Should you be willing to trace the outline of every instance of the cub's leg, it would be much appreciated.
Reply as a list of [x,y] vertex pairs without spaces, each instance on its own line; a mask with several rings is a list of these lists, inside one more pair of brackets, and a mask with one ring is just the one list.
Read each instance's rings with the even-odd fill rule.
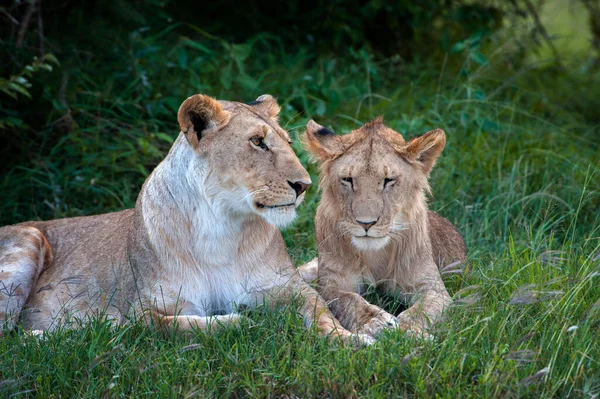
[[446,289],[439,272],[437,266],[432,259],[423,259],[415,262],[419,267],[413,268],[420,273],[406,273],[404,279],[397,281],[398,287],[403,295],[407,295],[411,297],[412,306],[401,313],[398,317],[399,327],[403,330],[410,334],[418,336],[429,337],[427,330],[432,324],[439,320],[443,312],[451,303],[451,299]]
[[19,315],[29,296],[33,286],[43,268],[49,266],[52,261],[52,250],[46,238],[41,231],[33,227],[21,226],[7,226],[0,229],[0,335],[4,329],[12,329],[19,319]]
[[325,286],[320,289],[323,296],[328,302],[330,308],[333,313],[348,330],[355,332],[367,334],[376,337],[381,334],[384,330],[397,328],[397,324],[396,317],[377,306],[369,303],[362,296],[355,292],[343,291],[336,287],[329,286]]
[[351,272],[348,268],[338,267],[329,261],[318,265],[319,277],[319,292],[327,302],[330,309],[344,327],[353,332],[362,333],[376,337],[386,329],[393,329],[398,327],[396,317],[377,306],[369,303],[358,292],[358,283],[361,279],[359,272]]

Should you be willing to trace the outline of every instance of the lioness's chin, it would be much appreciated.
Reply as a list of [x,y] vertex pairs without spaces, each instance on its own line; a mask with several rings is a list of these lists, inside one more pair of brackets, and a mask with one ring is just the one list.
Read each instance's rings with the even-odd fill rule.
[[281,228],[288,226],[296,219],[296,209],[302,202],[304,198],[304,192],[301,195],[297,197],[295,201],[288,204],[272,205],[266,205],[259,201],[255,201],[252,203],[252,207],[255,213],[259,215],[270,224],[276,227]]
[[266,221],[270,224],[276,227],[281,228],[285,227],[289,225],[295,220],[296,216],[296,210],[295,206],[291,205],[291,206],[282,207],[266,209],[259,210],[257,213]]
[[354,236],[352,239],[352,243],[358,250],[365,251],[376,251],[384,248],[390,241],[389,237],[367,237],[369,236],[360,237]]

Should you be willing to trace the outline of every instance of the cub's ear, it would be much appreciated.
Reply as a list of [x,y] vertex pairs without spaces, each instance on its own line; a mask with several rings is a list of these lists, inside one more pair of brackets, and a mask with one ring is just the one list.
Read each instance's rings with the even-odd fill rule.
[[185,134],[188,141],[195,149],[201,140],[206,134],[219,129],[227,125],[231,116],[229,112],[223,110],[221,104],[215,99],[207,95],[197,94],[186,99],[179,108],[178,115],[178,121],[181,131]]
[[419,163],[421,166],[425,174],[428,175],[445,145],[446,139],[444,131],[440,129],[435,129],[424,134],[409,141],[404,148],[404,152],[407,157]]
[[333,158],[343,153],[344,147],[340,136],[338,136],[332,131],[318,124],[313,120],[311,119],[307,124],[305,133],[302,138],[306,150],[320,162]]
[[269,118],[276,122],[281,109],[276,100],[272,95],[268,94],[264,94],[260,96],[255,100],[247,104],[259,110],[259,112],[266,114]]

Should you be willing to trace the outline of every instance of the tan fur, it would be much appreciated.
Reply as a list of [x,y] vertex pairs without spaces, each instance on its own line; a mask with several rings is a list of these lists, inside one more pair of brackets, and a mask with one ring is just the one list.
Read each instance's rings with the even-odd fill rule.
[[[346,135],[340,137],[312,121],[308,123],[306,133],[303,138],[306,148],[319,161],[321,198],[315,221],[319,253],[318,266],[313,261],[300,268],[300,273],[308,281],[318,273],[318,291],[328,302],[333,313],[347,329],[376,336],[384,329],[398,327],[411,333],[425,334],[429,323],[438,319],[444,309],[451,301],[437,269],[452,262],[465,260],[466,252],[463,239],[449,221],[427,209],[425,193],[430,191],[427,178],[445,144],[445,134],[439,128],[406,142],[402,136],[384,125],[379,118]],[[396,317],[363,299],[360,294],[364,285],[374,285],[380,290],[401,292],[413,301],[413,305]]]
[[13,328],[19,316],[27,330],[48,330],[59,324],[101,315],[117,323],[136,318],[162,326],[178,325],[182,329],[215,327],[224,324],[238,322],[239,317],[235,312],[239,305],[254,306],[265,301],[277,301],[297,295],[304,300],[301,311],[307,324],[315,322],[320,333],[366,343],[372,342],[371,337],[352,334],[340,326],[316,292],[295,271],[277,227],[292,222],[310,179],[289,144],[289,135],[275,122],[279,107],[271,95],[262,96],[251,105],[217,100],[205,95],[194,95],[181,104],[178,116],[181,132],[167,156],[148,177],[143,186],[134,209],[100,215],[21,224],[0,228],[0,327]]

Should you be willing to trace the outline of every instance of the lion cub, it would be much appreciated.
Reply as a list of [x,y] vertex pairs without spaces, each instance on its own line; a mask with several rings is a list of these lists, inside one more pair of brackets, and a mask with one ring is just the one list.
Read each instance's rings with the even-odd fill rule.
[[[304,138],[306,148],[319,163],[321,199],[315,221],[319,255],[317,264],[314,260],[299,269],[306,281],[318,276],[318,290],[344,327],[352,331],[376,336],[387,328],[399,328],[413,334],[425,334],[429,323],[435,321],[452,301],[437,269],[456,261],[463,262],[466,256],[464,241],[452,224],[437,214],[427,209],[425,193],[429,191],[428,176],[446,143],[443,130],[436,129],[406,142],[401,135],[383,124],[380,117],[347,135],[339,136],[310,120]],[[360,296],[366,285],[375,285],[379,290],[407,295],[415,303],[396,318]]]
[[315,322],[320,333],[370,343],[372,337],[355,335],[340,327],[316,292],[296,273],[278,228],[291,223],[311,181],[308,174],[293,151],[288,133],[277,124],[280,107],[271,95],[263,95],[251,104],[217,100],[205,95],[195,95],[184,101],[178,112],[180,132],[167,156],[148,177],[141,190],[135,208],[108,214],[48,221],[29,222],[0,228],[0,329],[11,329],[19,319],[28,330],[49,330],[74,317],[82,320],[101,313],[118,324],[140,315],[144,321],[169,326],[176,324],[182,329],[203,328],[237,321],[239,317],[235,312],[239,305],[255,306],[266,300],[285,299],[297,294],[302,298],[300,311],[308,325]]

